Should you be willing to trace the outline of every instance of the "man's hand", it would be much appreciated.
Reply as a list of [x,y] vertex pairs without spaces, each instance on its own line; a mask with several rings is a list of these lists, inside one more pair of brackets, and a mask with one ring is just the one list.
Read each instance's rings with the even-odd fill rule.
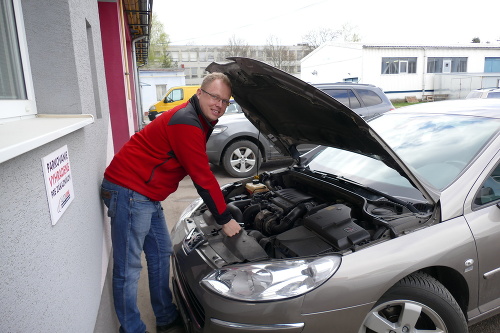
[[237,234],[241,229],[240,225],[233,219],[232,218],[229,222],[223,225],[222,226],[222,230],[227,236],[231,237]]

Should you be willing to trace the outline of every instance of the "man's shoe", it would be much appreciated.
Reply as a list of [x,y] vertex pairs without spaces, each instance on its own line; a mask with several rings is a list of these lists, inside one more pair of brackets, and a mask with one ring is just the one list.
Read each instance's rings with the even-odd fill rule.
[[178,328],[183,326],[183,322],[181,316],[179,315],[174,321],[169,324],[165,325],[158,326],[156,327],[157,333],[166,333],[175,328]]

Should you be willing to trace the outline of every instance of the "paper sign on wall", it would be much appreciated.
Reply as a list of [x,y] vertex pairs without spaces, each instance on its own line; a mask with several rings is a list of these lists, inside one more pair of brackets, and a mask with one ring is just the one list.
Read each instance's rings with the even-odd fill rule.
[[74,198],[74,192],[67,144],[52,153],[42,158],[42,163],[47,194],[48,201],[52,223],[52,225],[55,225]]

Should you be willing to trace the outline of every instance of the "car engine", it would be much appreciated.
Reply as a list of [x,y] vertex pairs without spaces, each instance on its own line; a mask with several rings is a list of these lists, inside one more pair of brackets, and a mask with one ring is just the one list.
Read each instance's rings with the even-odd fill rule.
[[351,183],[334,180],[326,180],[307,173],[290,170],[275,174],[263,174],[257,179],[232,184],[224,189],[229,208],[234,218],[241,224],[248,235],[255,239],[270,258],[287,258],[322,254],[332,252],[342,253],[359,250],[366,246],[392,238],[432,224],[434,220],[430,208],[425,204],[411,204],[357,187]]

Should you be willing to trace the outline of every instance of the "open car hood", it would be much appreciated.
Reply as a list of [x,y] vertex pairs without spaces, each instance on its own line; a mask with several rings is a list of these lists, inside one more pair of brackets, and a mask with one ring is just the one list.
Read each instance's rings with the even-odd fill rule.
[[212,63],[206,69],[210,72],[221,72],[226,74],[232,82],[232,95],[242,108],[246,116],[275,146],[282,154],[290,156],[299,161],[298,152],[296,146],[300,144],[314,144],[328,146],[359,153],[380,160],[409,180],[423,195],[433,205],[438,199],[439,194],[423,186],[396,154],[371,128],[359,115],[322,91],[299,79],[278,69],[257,60],[240,57],[230,57],[231,62],[222,64]]

